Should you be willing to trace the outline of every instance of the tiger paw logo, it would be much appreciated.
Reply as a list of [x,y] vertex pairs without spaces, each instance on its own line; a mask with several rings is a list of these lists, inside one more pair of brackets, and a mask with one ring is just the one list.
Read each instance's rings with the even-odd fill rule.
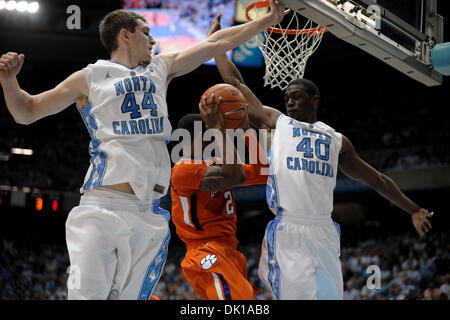
[[214,255],[208,255],[202,259],[200,263],[203,269],[206,270],[210,269],[215,263],[217,261],[217,257]]

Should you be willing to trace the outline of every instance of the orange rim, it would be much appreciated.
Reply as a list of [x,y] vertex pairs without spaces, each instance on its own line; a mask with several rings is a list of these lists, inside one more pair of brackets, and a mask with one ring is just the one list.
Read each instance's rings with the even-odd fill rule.
[[[326,28],[322,26],[312,28],[308,29],[284,29],[271,27],[267,28],[267,31],[276,33],[281,34],[287,34],[291,35],[300,34],[307,34],[310,36],[318,35],[327,32]],[[252,20],[249,15],[249,11],[255,8],[260,9],[258,8],[270,7],[270,1],[268,0],[261,0],[263,1],[258,1],[253,3],[246,8],[245,14],[248,21],[252,21]]]

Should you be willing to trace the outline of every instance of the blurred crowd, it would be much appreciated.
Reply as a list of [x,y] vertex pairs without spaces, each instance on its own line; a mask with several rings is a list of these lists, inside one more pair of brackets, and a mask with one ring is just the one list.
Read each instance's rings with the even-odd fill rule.
[[[430,234],[425,239],[414,237],[406,234],[401,236],[392,236],[384,239],[360,241],[356,247],[346,247],[342,249],[341,255],[345,288],[344,295],[345,300],[366,300],[370,299],[385,300],[448,300],[450,296],[450,246],[448,234]],[[372,265],[378,266],[380,270],[380,283],[378,289],[375,282],[370,278],[374,271],[367,268]],[[370,289],[367,282],[375,284],[375,288]]]
[[187,5],[189,6],[204,5],[210,8],[233,1],[234,0],[210,0],[206,1],[196,0],[123,0],[123,8],[143,9],[148,8],[158,8],[173,9],[177,10],[182,8]]
[[[432,233],[423,238],[407,234],[391,236],[381,239],[367,239],[352,246],[347,245],[342,248],[341,255],[344,283],[344,300],[448,300],[450,296],[450,250],[449,235],[445,233]],[[10,299],[19,300],[63,300],[67,298],[66,291],[67,269],[70,262],[64,245],[49,244],[31,248],[21,243],[3,240],[0,246],[0,300]],[[160,280],[154,292],[161,300],[200,300],[182,274],[180,265],[185,253],[185,248],[181,246],[170,246],[169,255]],[[238,247],[247,259],[248,279],[260,289],[256,300],[271,300],[272,296],[269,289],[257,277],[260,248],[260,243],[249,243]],[[371,277],[374,273],[368,268],[375,265],[380,268],[380,282],[372,281]],[[368,283],[374,285],[371,290]]]
[[0,300],[64,300],[67,298],[66,283],[67,276],[66,272],[69,262],[67,251],[64,246],[55,244],[49,245],[41,245],[37,247],[17,243],[13,241],[9,241],[3,240],[0,246]]
[[[209,0],[207,1],[199,0],[125,0],[123,6],[124,8],[141,9],[164,9],[171,10],[176,17],[171,26],[169,26],[173,32],[175,29],[175,24],[178,25],[183,22],[190,26],[191,32],[195,29],[203,33],[209,29],[211,21],[214,19],[218,11],[221,11],[224,17],[223,21],[227,21],[230,17],[234,15],[235,5],[233,0]],[[154,20],[153,25],[158,25],[158,21]]]
[[[348,99],[344,106],[337,107],[336,102],[340,100],[340,91],[328,91],[323,95],[321,105],[318,111],[319,119],[335,128],[349,138],[363,159],[379,170],[394,169],[401,169],[437,166],[450,163],[450,121],[434,110],[433,106],[442,106],[442,99],[439,95],[413,94],[404,95],[404,90],[392,90],[387,95],[383,86],[371,88],[366,94],[368,99],[364,100],[360,93],[355,93],[355,99]],[[345,116],[340,112],[345,107]]]

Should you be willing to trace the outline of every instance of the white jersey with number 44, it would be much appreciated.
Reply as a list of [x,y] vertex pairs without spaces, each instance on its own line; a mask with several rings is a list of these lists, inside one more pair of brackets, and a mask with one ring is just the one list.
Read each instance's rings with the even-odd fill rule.
[[160,57],[154,56],[151,63],[145,67],[141,65],[131,69],[123,65],[106,60],[99,60],[94,64],[88,65],[85,69],[89,90],[89,100],[85,107],[78,106],[91,137],[91,142],[89,149],[91,156],[91,163],[81,191],[98,188],[103,186],[129,182],[139,200],[148,200],[160,198],[166,194],[170,180],[170,159],[166,145],[170,139],[172,130],[168,117],[168,110],[166,100],[166,88],[167,70],[164,62]]

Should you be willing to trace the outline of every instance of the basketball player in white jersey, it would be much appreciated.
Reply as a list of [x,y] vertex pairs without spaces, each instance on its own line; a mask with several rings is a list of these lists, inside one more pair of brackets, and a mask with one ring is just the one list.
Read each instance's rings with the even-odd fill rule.
[[81,191],[82,195],[79,205],[70,212],[66,224],[66,239],[71,265],[68,283],[68,299],[149,299],[159,279],[165,263],[170,235],[168,224],[169,213],[159,208],[159,199],[166,194],[170,179],[171,166],[166,144],[170,140],[171,132],[166,101],[167,86],[172,79],[192,71],[204,62],[241,44],[272,24],[279,22],[288,11],[276,1],[271,0],[271,14],[256,21],[227,29],[184,51],[154,56],[150,53],[155,44],[144,17],[124,10],[112,11],[100,23],[100,39],[110,54],[110,60],[100,60],[73,74],[53,89],[33,96],[21,89],[16,78],[24,62],[24,55],[10,52],[2,55],[0,59],[0,80],[8,109],[18,124],[30,124],[44,117],[60,112],[75,102],[91,136],[90,146],[91,162]]
[[[338,169],[351,178],[363,182],[400,208],[410,214],[413,224],[421,237],[432,228],[428,218],[433,215],[413,202],[403,194],[392,180],[366,163],[359,157],[350,141],[325,123],[317,121],[316,116],[320,101],[319,89],[311,81],[304,79],[293,81],[284,92],[286,115],[275,109],[263,105],[246,85],[239,71],[225,54],[214,58],[224,81],[237,87],[244,95],[248,103],[248,111],[250,123],[260,129],[275,129],[270,136],[268,157],[270,166],[270,172],[266,191],[268,205],[276,216],[267,226],[263,243],[258,275],[272,291],[276,299],[291,300],[329,299],[338,300],[343,299],[343,283],[340,256],[340,234],[339,225],[332,222],[331,215],[333,204],[333,191],[335,187]],[[220,15],[210,29],[220,30]]]

